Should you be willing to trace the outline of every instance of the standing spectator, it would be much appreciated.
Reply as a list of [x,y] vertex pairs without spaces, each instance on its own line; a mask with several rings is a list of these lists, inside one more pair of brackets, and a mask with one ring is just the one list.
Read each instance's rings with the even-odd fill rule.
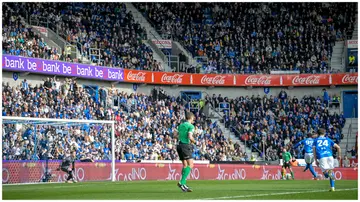
[[46,90],[50,90],[52,88],[52,84],[49,77],[45,80],[44,81],[44,86]]
[[105,88],[102,86],[100,89],[100,104],[102,107],[106,107],[106,102],[107,104],[106,100],[107,102],[106,97],[107,99],[107,94]]
[[354,66],[355,62],[355,57],[353,53],[351,53],[349,57],[349,66]]
[[23,82],[22,80],[22,87],[26,93],[29,89],[29,86],[26,79],[25,78]]
[[283,100],[287,99],[287,94],[284,90],[280,90],[282,91],[279,93],[279,98]]
[[323,101],[326,107],[330,106],[329,105],[330,97],[326,89],[324,87],[323,92]]

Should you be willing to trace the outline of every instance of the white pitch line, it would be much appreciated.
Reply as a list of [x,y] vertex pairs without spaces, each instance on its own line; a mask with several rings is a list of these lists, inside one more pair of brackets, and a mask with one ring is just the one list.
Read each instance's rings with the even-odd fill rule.
[[65,185],[65,182],[33,182],[31,183],[18,183],[6,184],[2,184],[2,186],[11,186],[26,185],[39,185],[54,184],[59,184],[64,183]]
[[[63,185],[65,186],[44,186],[38,187],[40,186],[34,187],[35,186],[27,187],[21,187],[21,190],[25,190],[29,191],[34,190],[39,190],[52,189],[56,188],[59,189],[68,188],[81,187],[86,185],[77,185],[71,184],[73,185],[65,184]],[[4,192],[4,189],[3,190]]]
[[[325,192],[329,192],[329,190],[315,190],[317,191],[313,191],[295,192],[285,192],[277,193],[261,194],[247,195],[231,196],[217,197],[213,198],[209,198],[197,199],[198,200],[208,200],[225,199],[229,199],[244,198],[255,197],[268,196],[285,195],[294,194],[311,193]],[[356,190],[359,188],[350,188],[348,189],[336,189],[336,191],[345,191],[352,190]]]

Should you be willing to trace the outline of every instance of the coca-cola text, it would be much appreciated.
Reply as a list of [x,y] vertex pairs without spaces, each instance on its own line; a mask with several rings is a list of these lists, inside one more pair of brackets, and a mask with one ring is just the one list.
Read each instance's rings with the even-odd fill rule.
[[315,75],[305,76],[298,75],[293,78],[292,83],[294,85],[316,85],[320,84],[320,76]]
[[251,76],[248,76],[245,80],[245,84],[248,85],[266,85],[264,86],[268,85],[271,85],[272,83],[271,76],[262,76],[255,75]]
[[181,84],[182,84],[183,78],[182,80],[183,76],[182,74],[175,74],[171,76],[166,74],[163,74],[161,78],[161,82],[166,83]]
[[216,85],[224,85],[225,83],[225,78],[227,77],[219,75],[215,76],[211,76],[205,75],[201,78],[201,84]]
[[132,71],[129,71],[127,75],[127,80],[134,81],[138,81],[145,82],[145,79],[146,73],[144,72],[133,73]]

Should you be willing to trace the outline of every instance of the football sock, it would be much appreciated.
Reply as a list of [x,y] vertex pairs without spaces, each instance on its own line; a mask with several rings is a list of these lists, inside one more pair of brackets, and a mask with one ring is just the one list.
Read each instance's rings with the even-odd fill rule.
[[335,184],[334,180],[330,179],[330,184],[331,188],[334,188],[335,186]]
[[186,180],[191,171],[191,169],[188,165],[185,169],[184,167],[184,171],[180,182],[181,185],[185,185],[186,184]]
[[282,177],[285,178],[285,170],[286,169],[282,168],[281,173],[282,173]]
[[182,176],[179,182],[182,186],[182,177],[183,177],[185,172],[185,168],[183,166],[182,170],[181,175]]
[[327,172],[324,172],[324,174],[325,178],[329,178],[329,176]]
[[69,171],[68,175],[67,180],[69,180],[73,178],[72,171]]
[[291,174],[293,180],[294,178],[294,174],[291,170]]
[[311,164],[306,164],[306,166],[304,172],[308,169],[309,169],[309,165]]
[[310,163],[309,166],[310,171],[314,177],[315,179],[317,177],[316,173],[312,165]]

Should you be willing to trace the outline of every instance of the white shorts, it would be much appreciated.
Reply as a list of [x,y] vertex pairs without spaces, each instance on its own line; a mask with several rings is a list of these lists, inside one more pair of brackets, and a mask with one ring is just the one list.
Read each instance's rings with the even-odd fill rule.
[[313,153],[305,153],[305,162],[308,164],[312,164],[314,161],[314,157]]
[[319,159],[319,167],[321,168],[322,172],[327,171],[325,170],[330,170],[334,169],[334,159],[331,155],[331,157],[326,157]]

